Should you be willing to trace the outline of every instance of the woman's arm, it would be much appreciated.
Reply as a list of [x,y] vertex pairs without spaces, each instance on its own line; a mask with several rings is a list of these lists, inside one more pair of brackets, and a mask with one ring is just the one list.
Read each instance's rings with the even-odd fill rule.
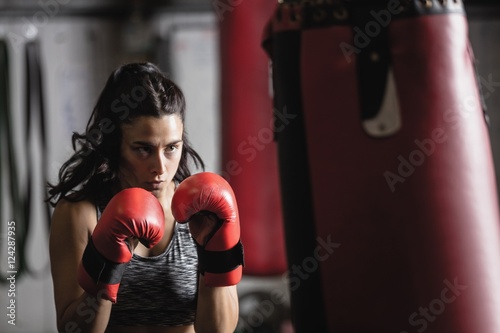
[[58,331],[71,333],[98,332],[104,332],[108,323],[112,302],[88,294],[80,287],[77,281],[78,268],[84,251],[97,221],[95,205],[85,201],[74,203],[61,200],[56,207],[52,219],[49,245],[52,277],[53,281]]
[[236,286],[220,287],[211,287],[205,286],[204,280],[202,275],[200,275],[197,309],[195,323],[195,331],[198,333],[203,333],[207,332],[212,333],[230,333],[234,332],[238,321],[239,311],[239,306]]
[[176,220],[181,223],[189,223],[189,230],[197,245],[200,272],[206,274],[206,281],[201,273],[198,289],[198,301],[195,322],[195,332],[215,332],[232,333],[236,327],[239,314],[239,310],[236,285],[241,280],[243,261],[243,250],[240,240],[239,216],[234,192],[228,182],[216,173],[203,172],[191,176],[182,181],[174,193],[172,200],[172,212]]

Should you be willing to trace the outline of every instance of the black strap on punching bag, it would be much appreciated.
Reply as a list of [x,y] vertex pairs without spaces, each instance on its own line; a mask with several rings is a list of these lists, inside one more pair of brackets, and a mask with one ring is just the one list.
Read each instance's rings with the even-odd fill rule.
[[301,37],[299,31],[283,32],[278,37],[274,35],[272,43],[264,40],[264,48],[274,57],[282,61],[273,61],[273,76],[280,79],[273,79],[274,91],[278,92],[274,98],[274,118],[276,122],[284,113],[294,120],[280,129],[275,129],[275,137],[278,147],[279,173],[285,228],[285,242],[289,264],[289,286],[291,301],[291,315],[294,327],[297,332],[327,332],[326,319],[320,277],[320,269],[309,272],[306,278],[295,273],[295,266],[301,265],[308,255],[312,255],[317,247],[316,232],[311,221],[315,221],[311,191],[308,149],[306,145],[306,137],[300,87],[300,45]]

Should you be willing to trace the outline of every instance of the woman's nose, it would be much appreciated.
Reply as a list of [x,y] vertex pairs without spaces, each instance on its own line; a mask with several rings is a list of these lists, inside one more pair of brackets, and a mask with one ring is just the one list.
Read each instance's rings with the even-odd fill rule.
[[163,174],[166,170],[166,164],[165,166],[166,160],[165,156],[161,153],[158,153],[154,158],[152,168],[152,173],[158,174],[159,175]]

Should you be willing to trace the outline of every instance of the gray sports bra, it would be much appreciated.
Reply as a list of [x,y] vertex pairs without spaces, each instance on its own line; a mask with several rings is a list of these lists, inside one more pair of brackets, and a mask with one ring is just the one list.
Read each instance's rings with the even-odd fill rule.
[[194,324],[197,296],[198,271],[197,266],[198,261],[196,247],[186,224],[180,224],[176,223],[172,239],[164,253],[153,257],[142,257],[134,254],[127,266],[122,278],[117,297],[117,301],[112,307],[109,326],[140,326],[144,325],[155,326],[178,326]]

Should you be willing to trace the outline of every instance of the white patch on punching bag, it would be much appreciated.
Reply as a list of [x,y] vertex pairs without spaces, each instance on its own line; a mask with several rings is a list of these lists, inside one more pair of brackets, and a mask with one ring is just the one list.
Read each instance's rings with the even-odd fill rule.
[[364,120],[362,123],[363,128],[368,135],[378,138],[390,136],[398,132],[401,128],[401,113],[394,76],[392,68],[389,68],[388,71],[384,96],[380,109],[374,118]]

